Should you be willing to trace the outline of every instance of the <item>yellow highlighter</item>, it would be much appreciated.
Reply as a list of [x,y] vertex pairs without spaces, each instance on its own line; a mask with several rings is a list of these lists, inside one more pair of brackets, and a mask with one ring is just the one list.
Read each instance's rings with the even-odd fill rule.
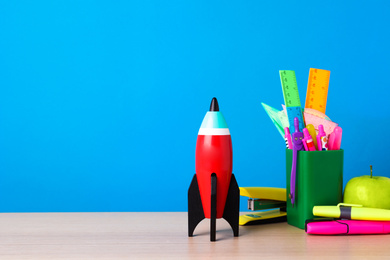
[[390,221],[390,210],[385,209],[373,208],[367,208],[360,205],[339,203],[337,206],[313,206],[313,215],[317,216],[326,217],[347,219],[354,220],[360,220],[383,221]]
[[307,126],[306,124],[306,128],[307,128],[309,133],[313,140],[313,142],[315,146],[316,150],[318,150],[317,141],[316,135],[316,131],[313,125],[312,124],[308,124]]

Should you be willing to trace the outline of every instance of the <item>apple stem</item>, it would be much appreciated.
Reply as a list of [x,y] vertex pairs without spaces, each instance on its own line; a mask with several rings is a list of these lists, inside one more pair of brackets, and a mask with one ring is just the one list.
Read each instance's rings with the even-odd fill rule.
[[371,174],[370,176],[372,179],[372,165],[370,165]]

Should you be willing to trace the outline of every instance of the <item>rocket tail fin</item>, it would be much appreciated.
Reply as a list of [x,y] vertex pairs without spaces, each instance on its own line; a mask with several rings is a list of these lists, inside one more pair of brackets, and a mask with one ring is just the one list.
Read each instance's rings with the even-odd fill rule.
[[225,206],[223,216],[224,219],[229,223],[233,230],[234,235],[236,238],[239,234],[239,208],[240,192],[239,187],[235,178],[234,174],[232,174],[228,192]]
[[216,241],[216,228],[217,202],[217,177],[215,173],[212,173],[211,176],[211,209],[210,214],[211,212],[210,225],[210,241]]
[[196,227],[205,217],[203,210],[197,178],[196,174],[195,173],[188,191],[188,236],[191,237],[193,236],[193,233]]

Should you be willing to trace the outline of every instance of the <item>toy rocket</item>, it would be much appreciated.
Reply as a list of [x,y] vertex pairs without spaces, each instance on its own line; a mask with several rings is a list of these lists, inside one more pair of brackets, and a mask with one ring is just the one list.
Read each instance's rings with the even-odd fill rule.
[[199,130],[196,147],[196,173],[193,178],[188,191],[188,220],[189,236],[191,237],[197,225],[205,218],[210,218],[210,240],[215,242],[216,224],[216,218],[223,218],[229,223],[233,230],[234,236],[238,236],[239,214],[239,188],[233,173],[232,172],[232,144],[229,130],[225,120],[222,114],[219,110],[217,99],[213,98],[211,102],[210,109],[206,114]]

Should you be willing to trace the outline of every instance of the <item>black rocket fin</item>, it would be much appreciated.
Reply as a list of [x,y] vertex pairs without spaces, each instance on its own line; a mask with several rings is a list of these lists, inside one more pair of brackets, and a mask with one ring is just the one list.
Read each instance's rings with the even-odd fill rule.
[[217,205],[217,177],[215,173],[212,173],[211,176],[211,198],[210,225],[210,241],[216,241],[216,219],[217,211],[216,213]]
[[239,187],[235,178],[234,174],[232,174],[228,192],[225,206],[223,216],[224,219],[229,223],[233,230],[234,235],[236,238],[239,234],[239,206],[240,194]]
[[193,236],[193,233],[197,225],[205,218],[203,210],[197,178],[196,174],[195,173],[188,191],[188,236],[191,237]]

